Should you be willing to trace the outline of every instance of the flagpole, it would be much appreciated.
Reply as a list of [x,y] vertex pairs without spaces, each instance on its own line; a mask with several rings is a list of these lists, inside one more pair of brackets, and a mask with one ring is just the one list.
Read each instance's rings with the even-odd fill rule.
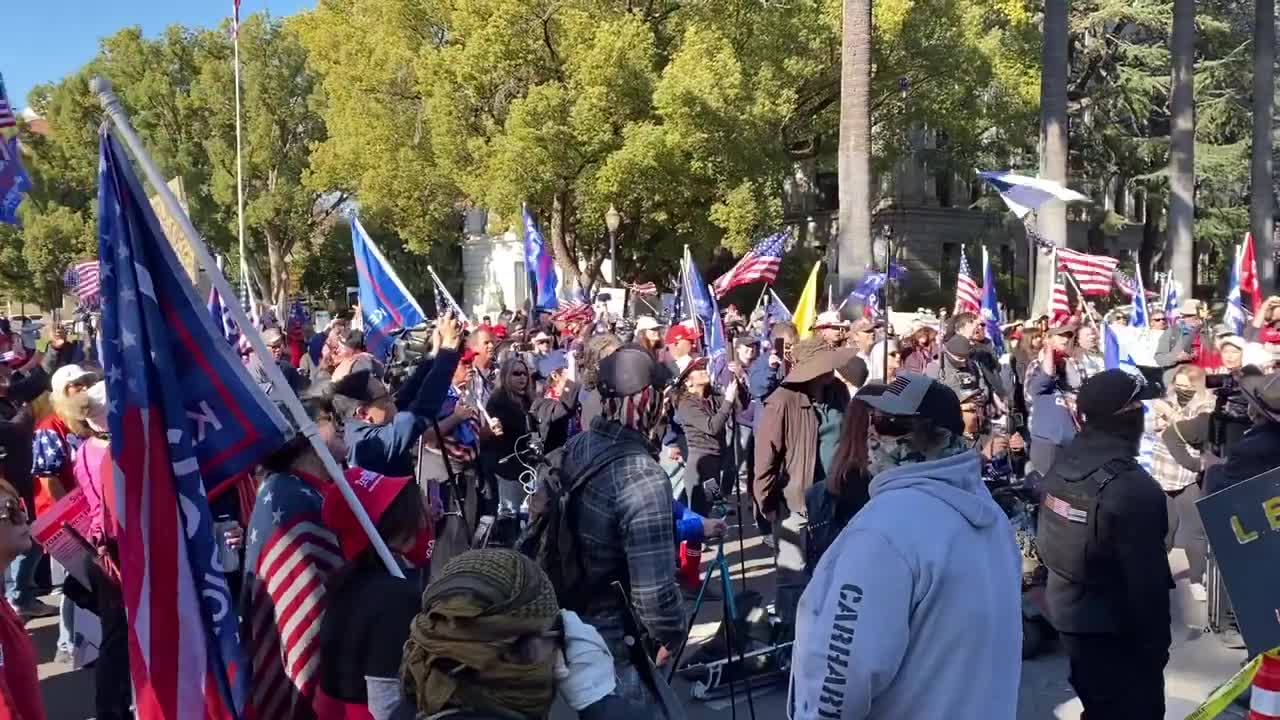
[[[210,255],[206,245],[180,204],[129,122],[128,117],[108,79],[96,75],[90,82],[90,89],[99,99],[107,116],[112,122],[118,135],[130,149],[149,182],[156,190],[170,215],[174,218],[186,237],[191,249],[213,285],[223,297],[234,297],[233,289]],[[283,400],[298,426],[300,433],[306,437],[343,496],[389,573],[403,580],[404,575],[363,507],[353,493],[338,464],[319,435],[317,428],[290,387],[277,364],[273,362],[262,362],[262,367],[274,387],[287,389],[276,397]],[[259,330],[251,325],[242,307],[237,303],[229,303],[226,307],[259,358],[271,357]]]
[[456,308],[460,315],[460,320],[464,323],[469,324],[469,320],[463,312],[460,305],[456,301],[449,292],[434,270],[432,266],[428,266],[428,271],[436,285],[436,292],[443,292],[451,307]]
[[248,285],[249,280],[246,255],[246,236],[244,212],[243,165],[242,146],[241,91],[239,49],[239,0],[233,0],[233,61],[236,153],[238,238],[238,248],[242,281],[247,285],[249,299],[256,304],[252,287]]
[[764,299],[770,288],[770,283],[765,283],[753,309],[746,319],[749,327],[751,319],[756,311],[759,309]]
[[1075,288],[1086,314],[1091,322],[1095,327],[1100,326],[1092,311],[1080,286],[1069,269],[1062,269],[1071,284]]

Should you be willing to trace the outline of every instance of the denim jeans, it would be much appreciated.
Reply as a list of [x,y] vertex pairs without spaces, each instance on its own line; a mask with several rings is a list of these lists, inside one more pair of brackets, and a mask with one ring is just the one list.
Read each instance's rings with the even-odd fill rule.
[[10,603],[16,607],[20,607],[29,604],[37,599],[36,590],[34,586],[34,575],[38,564],[43,554],[42,548],[33,544],[29,551],[17,557],[8,570],[5,577],[5,584],[6,596]]

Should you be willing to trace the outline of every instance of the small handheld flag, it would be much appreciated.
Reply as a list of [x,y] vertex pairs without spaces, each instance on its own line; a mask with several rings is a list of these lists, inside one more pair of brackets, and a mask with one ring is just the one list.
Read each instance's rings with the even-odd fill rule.
[[966,256],[962,249],[956,284],[956,299],[953,314],[958,314],[963,312],[978,313],[981,307],[981,290],[972,278]]
[[1137,268],[1134,277],[1134,285],[1135,289],[1130,320],[1130,327],[1148,327],[1149,313],[1147,301],[1143,284],[1141,268]]
[[426,318],[421,308],[359,222],[358,218],[353,214],[350,221],[358,282],[360,310],[366,335],[366,348],[376,357],[385,357],[392,347],[397,331],[424,323]]
[[1246,233],[1243,248],[1239,274],[1239,283],[1242,292],[1249,294],[1251,311],[1256,313],[1261,309],[1262,299],[1259,276],[1254,247],[1254,240],[1251,233]]
[[2,75],[0,75],[0,128],[8,128],[15,127],[17,122],[12,105],[9,100]]

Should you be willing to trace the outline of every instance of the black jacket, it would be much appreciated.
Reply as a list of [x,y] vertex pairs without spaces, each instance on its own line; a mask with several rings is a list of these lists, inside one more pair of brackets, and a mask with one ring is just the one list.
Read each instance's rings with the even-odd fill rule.
[[563,446],[569,437],[573,422],[578,414],[580,395],[577,383],[570,381],[563,389],[558,399],[540,398],[534,401],[530,412],[537,422],[539,432],[542,437],[544,453],[549,453]]
[[[1096,633],[1122,636],[1139,651],[1167,655],[1171,640],[1170,589],[1174,587],[1165,547],[1168,524],[1166,498],[1156,481],[1135,462],[1109,482],[1102,492],[1095,520],[1096,536],[1090,545],[1096,564],[1088,570],[1098,581],[1087,585],[1076,585],[1050,570],[1045,597],[1049,616],[1057,631],[1069,633]],[[1086,426],[1059,455],[1051,471],[1070,481],[1085,478],[1110,460],[1133,458],[1135,449],[1125,441]]]
[[1280,466],[1280,424],[1269,423],[1250,428],[1231,446],[1225,462],[1211,467],[1205,472],[1203,493],[1210,494],[1244,481]]
[[[485,408],[488,415],[498,420],[502,426],[502,434],[485,440],[483,451],[495,473],[506,480],[517,481],[527,468],[515,454],[517,449],[523,452],[529,448],[528,441],[520,439],[538,429],[536,421],[531,414],[531,408],[525,408],[522,401],[503,388],[499,388],[492,394]],[[532,458],[526,455],[525,459],[528,463]]]
[[3,463],[6,478],[19,492],[30,508],[34,507],[32,475],[33,454],[32,445],[35,421],[30,402],[49,389],[50,375],[41,367],[35,367],[25,372],[14,375],[6,395],[0,398],[0,446],[5,452]]

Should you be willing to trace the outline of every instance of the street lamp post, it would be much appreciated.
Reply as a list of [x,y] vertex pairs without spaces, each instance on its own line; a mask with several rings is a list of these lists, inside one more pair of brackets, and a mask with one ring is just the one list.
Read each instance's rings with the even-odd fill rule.
[[610,284],[616,287],[618,274],[617,270],[616,249],[616,235],[621,223],[621,215],[611,203],[611,205],[605,215],[605,220],[609,235]]

